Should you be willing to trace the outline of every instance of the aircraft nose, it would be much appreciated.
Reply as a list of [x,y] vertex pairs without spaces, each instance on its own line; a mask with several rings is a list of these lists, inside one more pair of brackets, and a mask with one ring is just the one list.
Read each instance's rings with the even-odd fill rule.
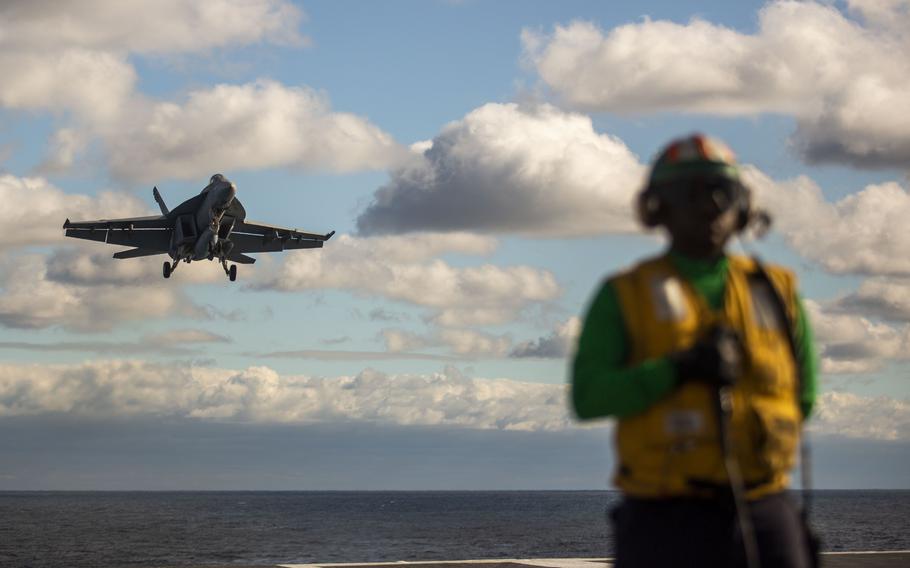
[[236,186],[232,183],[228,183],[220,189],[219,194],[219,203],[222,207],[226,207],[232,202],[236,195]]

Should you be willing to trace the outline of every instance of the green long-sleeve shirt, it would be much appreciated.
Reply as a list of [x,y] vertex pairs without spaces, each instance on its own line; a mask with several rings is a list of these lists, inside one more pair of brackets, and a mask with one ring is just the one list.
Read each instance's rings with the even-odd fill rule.
[[[632,367],[626,364],[629,349],[627,333],[616,291],[607,281],[597,293],[586,315],[574,362],[571,385],[573,406],[578,417],[584,419],[612,416],[623,417],[642,412],[676,387],[677,380],[675,370],[667,356],[651,359]],[[687,279],[713,310],[722,307],[729,263],[726,257],[716,261],[698,261],[671,252],[670,258],[678,272]],[[817,362],[811,327],[801,300],[797,297],[798,313],[795,340],[803,381],[800,403],[804,417],[808,417],[816,399]]]

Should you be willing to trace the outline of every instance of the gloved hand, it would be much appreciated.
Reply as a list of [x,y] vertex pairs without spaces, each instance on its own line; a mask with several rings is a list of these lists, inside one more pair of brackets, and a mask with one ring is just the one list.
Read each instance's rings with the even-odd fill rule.
[[742,344],[737,334],[732,328],[725,326],[716,326],[690,348],[670,354],[670,359],[675,368],[679,384],[694,380],[720,387],[733,385],[741,373],[744,357]]

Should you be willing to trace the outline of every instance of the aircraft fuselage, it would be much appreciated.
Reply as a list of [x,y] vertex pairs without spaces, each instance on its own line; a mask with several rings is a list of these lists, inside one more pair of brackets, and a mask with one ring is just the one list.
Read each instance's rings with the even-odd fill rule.
[[[236,186],[221,174],[216,174],[202,192],[204,197],[194,215],[187,214],[177,221],[178,229],[173,232],[170,255],[175,260],[202,260],[225,256],[228,251],[221,250],[228,242],[221,243],[230,235],[231,226],[222,227],[221,223],[224,213],[230,206],[236,195]],[[189,226],[191,218],[193,223],[192,232]]]

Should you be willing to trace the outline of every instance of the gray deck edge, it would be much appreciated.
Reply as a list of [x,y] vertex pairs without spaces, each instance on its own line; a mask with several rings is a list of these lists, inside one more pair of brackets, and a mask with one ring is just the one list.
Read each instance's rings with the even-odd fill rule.
[[[377,567],[386,566],[435,565],[460,564],[486,564],[513,563],[542,568],[588,568],[591,564],[611,562],[613,558],[538,558],[534,559],[524,558],[520,559],[512,558],[479,559],[459,560],[434,560],[412,561],[382,562],[336,563],[280,564],[281,568],[341,568],[353,566],[373,566]],[[904,554],[910,556],[910,550],[888,550],[886,551],[841,551],[823,552],[822,556],[846,556],[850,555],[859,556],[865,555]]]

